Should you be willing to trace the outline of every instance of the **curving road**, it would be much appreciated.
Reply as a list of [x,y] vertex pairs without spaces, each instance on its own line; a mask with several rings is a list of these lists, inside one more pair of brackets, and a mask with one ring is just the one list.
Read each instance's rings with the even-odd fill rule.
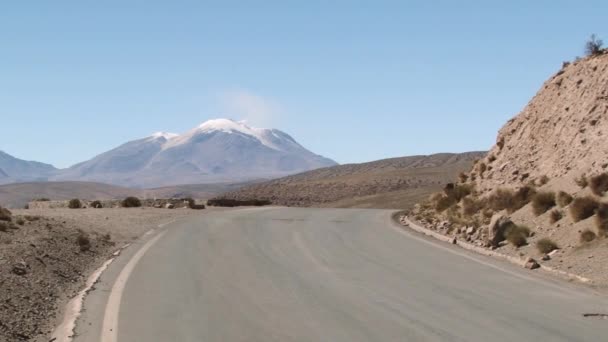
[[265,208],[211,212],[176,223],[132,249],[110,268],[85,303],[86,310],[78,324],[76,341],[349,341],[605,341],[608,334],[608,321],[581,317],[584,312],[608,312],[608,300],[588,289],[546,278],[541,274],[483,257],[403,231],[390,222],[391,211],[371,210]]

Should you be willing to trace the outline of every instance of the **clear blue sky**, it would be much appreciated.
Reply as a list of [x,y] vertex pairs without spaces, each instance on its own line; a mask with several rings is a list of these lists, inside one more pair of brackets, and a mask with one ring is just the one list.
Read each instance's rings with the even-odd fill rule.
[[23,159],[43,161],[63,168],[123,143],[161,130],[181,133],[210,118],[225,117],[250,120],[251,125],[283,129],[312,151],[342,162],[359,162],[394,156],[487,149],[494,143],[497,130],[511,117],[518,113],[543,83],[563,62],[583,53],[583,44],[592,32],[608,41],[607,1],[321,1],[25,1],[2,1],[0,8],[0,149]]

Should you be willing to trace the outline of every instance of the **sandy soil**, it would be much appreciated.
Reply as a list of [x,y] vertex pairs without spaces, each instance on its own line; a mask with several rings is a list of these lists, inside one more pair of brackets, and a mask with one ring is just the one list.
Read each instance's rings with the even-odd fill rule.
[[66,303],[83,285],[88,275],[121,246],[136,239],[144,233],[160,224],[190,215],[203,215],[206,211],[183,209],[119,208],[121,209],[68,209],[14,210],[10,228],[0,233],[0,341],[46,341]]

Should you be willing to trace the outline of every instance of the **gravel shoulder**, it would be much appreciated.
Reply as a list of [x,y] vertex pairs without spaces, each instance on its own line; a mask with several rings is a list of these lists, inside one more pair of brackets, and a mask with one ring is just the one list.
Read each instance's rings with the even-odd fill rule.
[[187,216],[202,215],[208,210],[197,211],[187,209],[117,208],[115,209],[59,209],[13,210],[11,228],[0,233],[0,341],[46,341],[61,316],[65,304],[81,289],[89,274],[111,256],[112,253],[124,245],[137,239],[146,232],[160,224],[170,222]]

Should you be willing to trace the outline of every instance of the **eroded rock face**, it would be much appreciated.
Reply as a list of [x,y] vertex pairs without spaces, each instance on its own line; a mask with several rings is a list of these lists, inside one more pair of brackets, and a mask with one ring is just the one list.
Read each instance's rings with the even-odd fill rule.
[[483,192],[490,191],[501,186],[518,187],[546,176],[553,182],[561,178],[569,181],[583,174],[595,174],[605,171],[602,161],[608,159],[608,149],[597,147],[605,146],[608,141],[608,53],[597,56],[588,57],[566,65],[546,82],[522,112],[507,122],[498,133],[497,141],[484,160],[490,170],[476,180],[478,190]]
[[507,228],[515,224],[506,216],[501,214],[495,214],[492,218],[489,226],[488,227],[488,241],[491,246],[498,247],[499,243],[505,240],[504,234]]

